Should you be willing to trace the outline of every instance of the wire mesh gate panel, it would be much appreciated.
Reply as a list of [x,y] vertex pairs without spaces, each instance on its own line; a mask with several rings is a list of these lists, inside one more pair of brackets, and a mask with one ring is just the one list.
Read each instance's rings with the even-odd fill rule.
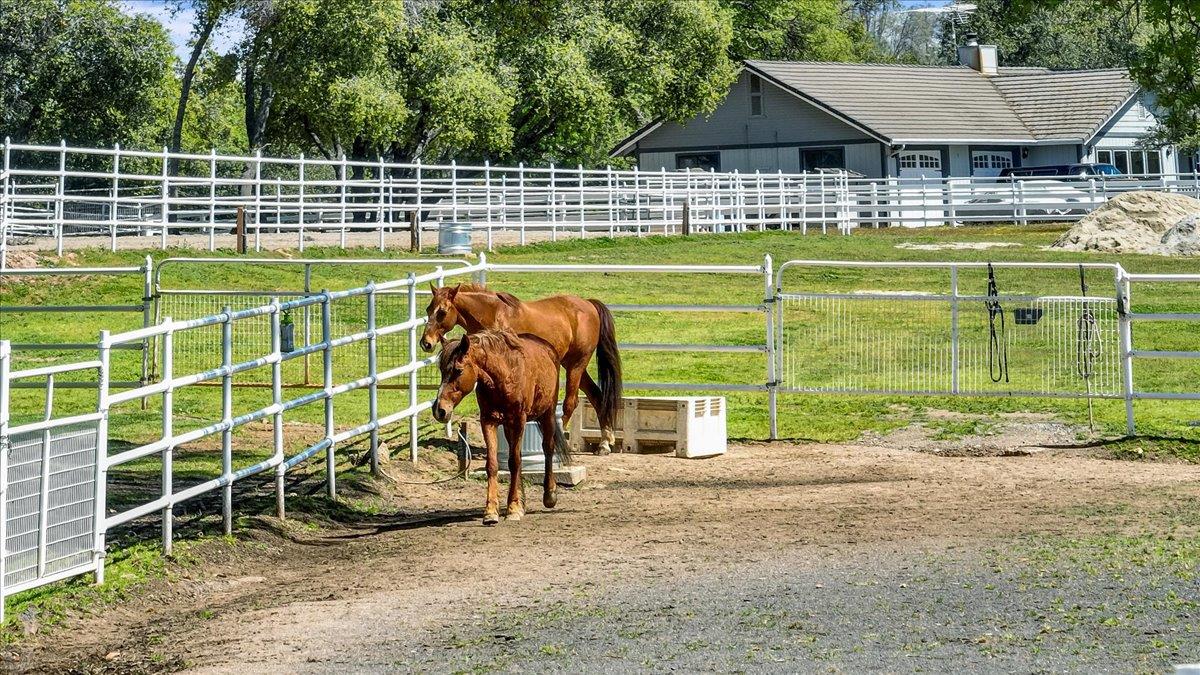
[[[993,273],[1018,292],[986,292],[987,268],[972,264],[895,264],[894,273],[875,276],[850,273],[842,283],[825,263],[807,265],[823,268],[817,291],[800,293],[780,286],[778,372],[782,392],[872,393],[908,395],[1011,395],[1114,398],[1123,397],[1115,280],[1107,276],[1108,285],[1091,282],[1105,294],[1085,295],[1079,290],[1079,269],[1041,268],[1055,293],[1077,286],[1075,294],[1039,294],[1027,292],[1045,280],[1032,278],[1029,271],[1010,266],[998,267]],[[960,274],[972,291],[960,292]],[[807,267],[804,261],[785,264],[792,269]],[[840,284],[850,292],[825,291]],[[906,283],[907,289],[887,288]]]
[[11,436],[7,470],[6,511],[6,528],[4,546],[4,587],[6,594],[35,585],[48,577],[60,577],[90,571],[94,568],[95,475],[97,455],[97,423],[93,421],[60,427],[51,430],[18,433]]

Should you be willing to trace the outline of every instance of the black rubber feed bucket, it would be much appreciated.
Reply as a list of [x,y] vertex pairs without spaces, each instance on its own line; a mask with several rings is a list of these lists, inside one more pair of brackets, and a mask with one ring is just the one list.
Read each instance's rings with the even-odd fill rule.
[[1043,308],[1029,307],[1027,308],[1015,308],[1014,313],[1015,323],[1019,325],[1036,325],[1040,320],[1044,312]]

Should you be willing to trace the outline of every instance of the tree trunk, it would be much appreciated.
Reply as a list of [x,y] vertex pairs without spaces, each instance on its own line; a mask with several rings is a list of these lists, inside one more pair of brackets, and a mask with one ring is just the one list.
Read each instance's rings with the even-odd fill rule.
[[[211,33],[217,22],[217,16],[214,12],[204,23],[194,45],[188,62],[185,67],[181,84],[181,90],[169,148],[173,152],[179,152],[181,148],[181,142],[182,130],[191,88],[198,62],[206,46]],[[178,159],[171,159],[171,172],[176,173],[178,166]]]

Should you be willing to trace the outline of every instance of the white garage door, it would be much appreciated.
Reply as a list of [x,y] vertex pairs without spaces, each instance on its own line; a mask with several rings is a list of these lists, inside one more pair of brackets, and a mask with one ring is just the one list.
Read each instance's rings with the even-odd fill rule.
[[972,175],[976,176],[993,177],[998,176],[1001,170],[1013,166],[1012,151],[1004,151],[986,150],[984,151],[972,151],[971,155]]
[[900,178],[938,177],[942,176],[942,163],[940,151],[934,150],[930,151],[906,151],[899,154],[897,158]]
[[942,205],[942,161],[940,151],[936,150],[902,151],[897,157],[900,181],[900,203],[902,208],[898,213],[899,225],[907,227],[919,227],[944,224]]

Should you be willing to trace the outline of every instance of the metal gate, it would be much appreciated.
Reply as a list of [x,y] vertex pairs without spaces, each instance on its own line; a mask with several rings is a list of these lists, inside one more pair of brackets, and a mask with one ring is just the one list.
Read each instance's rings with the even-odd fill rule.
[[[98,474],[98,448],[104,447],[100,412],[58,417],[54,411],[55,377],[64,374],[101,368],[99,360],[20,371],[10,371],[11,353],[8,343],[0,343],[0,518],[0,542],[4,542],[0,562],[0,598],[57,580],[98,570],[101,559],[97,545],[97,520],[104,514],[97,496]],[[39,419],[10,427],[9,399],[13,380],[44,380],[44,415]],[[0,619],[4,612],[0,601]]]
[[1120,267],[1108,264],[863,262],[847,261],[791,261],[781,265],[777,278],[779,313],[777,364],[781,391],[812,393],[862,393],[907,395],[941,395],[1123,398],[1122,367],[1117,291]]

